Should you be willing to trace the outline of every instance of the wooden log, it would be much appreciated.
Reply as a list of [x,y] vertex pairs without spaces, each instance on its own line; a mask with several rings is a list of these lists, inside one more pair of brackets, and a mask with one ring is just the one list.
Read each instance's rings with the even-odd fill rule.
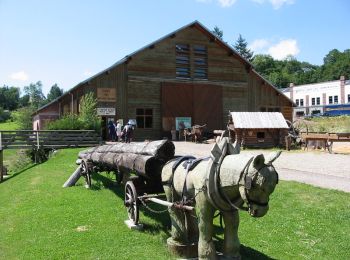
[[74,186],[81,176],[81,166],[79,165],[78,167],[68,179],[63,185],[62,187],[65,187],[63,188]]
[[79,153],[79,158],[85,158],[86,156],[85,154],[97,152],[98,153],[105,153],[109,152],[114,153],[123,153],[136,154],[147,155],[155,157],[159,159],[167,161],[174,157],[175,152],[175,148],[174,144],[170,141],[166,140],[161,140],[159,141],[148,142],[132,143],[119,143],[111,145],[104,145],[86,150]]

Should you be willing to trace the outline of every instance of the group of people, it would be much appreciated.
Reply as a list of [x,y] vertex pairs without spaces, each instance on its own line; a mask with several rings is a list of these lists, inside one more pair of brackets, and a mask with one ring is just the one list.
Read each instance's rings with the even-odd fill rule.
[[128,124],[123,127],[120,121],[118,120],[116,125],[111,119],[108,123],[109,136],[111,141],[119,141],[128,143],[132,140],[133,130],[134,132],[134,127],[129,121]]

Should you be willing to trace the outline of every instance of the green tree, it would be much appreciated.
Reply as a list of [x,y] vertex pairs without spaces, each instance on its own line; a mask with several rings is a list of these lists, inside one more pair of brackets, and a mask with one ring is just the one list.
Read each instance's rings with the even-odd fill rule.
[[326,55],[324,59],[324,63],[321,67],[322,82],[323,81],[333,80],[337,80],[341,77],[339,76],[345,76],[348,80],[350,76],[350,49],[346,49],[343,53],[336,49],[333,49]]
[[11,87],[4,85],[4,86],[0,88],[0,103],[4,110],[9,110],[11,111],[17,109],[17,108],[19,104],[19,100],[20,92],[19,88],[15,87]]
[[18,124],[19,128],[19,130],[27,130],[32,129],[32,115],[35,111],[36,109],[33,107],[22,107],[13,112],[12,113],[11,115],[14,121]]
[[220,39],[223,40],[223,31],[217,26],[215,26],[213,30],[211,32]]
[[45,97],[43,93],[42,92],[42,85],[41,81],[39,81],[35,83],[31,83],[29,86],[25,86],[24,89],[25,94],[29,96],[29,101],[30,105],[36,109],[37,109],[44,103],[45,99]]
[[93,129],[99,131],[101,124],[100,119],[97,114],[97,100],[95,97],[93,92],[89,92],[82,97],[80,101],[80,116],[79,114],[80,119],[84,124],[85,125],[85,129]]
[[233,46],[236,51],[243,57],[247,60],[250,61],[252,61],[254,53],[247,47],[248,44],[244,38],[243,38],[240,33],[239,36],[236,42]]
[[63,95],[63,89],[59,88],[59,86],[55,83],[51,88],[47,96],[47,103],[48,103],[54,100],[62,95]]

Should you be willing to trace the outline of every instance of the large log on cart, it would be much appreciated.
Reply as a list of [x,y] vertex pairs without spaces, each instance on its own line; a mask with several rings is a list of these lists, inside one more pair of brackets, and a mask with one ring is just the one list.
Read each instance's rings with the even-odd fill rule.
[[86,179],[87,186],[91,187],[91,174],[94,172],[98,172],[107,171],[115,173],[119,182],[130,177],[130,173],[132,173],[137,177],[143,177],[136,181],[142,182],[147,184],[147,187],[153,188],[157,190],[161,189],[161,171],[165,163],[174,157],[175,151],[175,146],[171,141],[165,140],[137,143],[120,143],[108,145],[97,146],[80,152],[78,156],[77,164],[79,164],[78,168],[69,179],[64,185],[64,187],[73,186],[78,179],[72,176],[82,176]]

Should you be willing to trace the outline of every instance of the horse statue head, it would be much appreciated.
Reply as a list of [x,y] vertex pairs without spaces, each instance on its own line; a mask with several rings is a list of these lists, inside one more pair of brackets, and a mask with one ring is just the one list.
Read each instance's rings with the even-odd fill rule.
[[281,153],[280,151],[278,152],[274,152],[268,155],[266,160],[263,154],[258,155],[250,159],[244,170],[241,174],[240,179],[238,183],[240,196],[246,206],[247,207],[242,207],[243,210],[247,210],[252,217],[260,217],[264,216],[267,212],[269,208],[269,198],[270,194],[274,191],[275,187],[278,183],[278,174],[272,164],[272,162],[278,158]]

